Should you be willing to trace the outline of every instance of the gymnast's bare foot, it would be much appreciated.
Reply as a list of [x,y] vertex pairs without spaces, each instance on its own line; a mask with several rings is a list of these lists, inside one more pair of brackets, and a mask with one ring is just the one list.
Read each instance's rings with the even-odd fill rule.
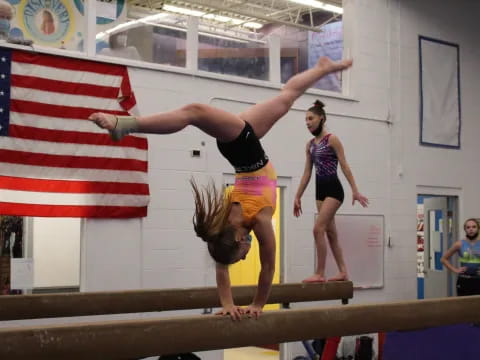
[[348,280],[348,276],[347,273],[343,272],[339,272],[339,273],[332,277],[327,280],[330,281],[346,281]]
[[326,282],[326,281],[325,277],[318,274],[315,274],[307,278],[302,281],[304,283],[313,283],[322,282]]
[[138,123],[136,117],[132,116],[117,116],[109,114],[103,113],[94,113],[89,116],[89,120],[93,121],[96,125],[109,131],[111,139],[114,141],[119,141],[125,136],[129,134],[138,130]]
[[110,131],[114,129],[115,129],[116,126],[118,121],[116,116],[114,115],[103,113],[97,112],[99,113],[94,113],[89,116],[88,119],[92,121],[98,126],[101,128],[106,129]]
[[325,56],[321,56],[317,62],[317,66],[322,68],[328,73],[330,73],[347,69],[352,66],[354,60],[350,59],[346,59],[335,62],[333,61],[329,58]]

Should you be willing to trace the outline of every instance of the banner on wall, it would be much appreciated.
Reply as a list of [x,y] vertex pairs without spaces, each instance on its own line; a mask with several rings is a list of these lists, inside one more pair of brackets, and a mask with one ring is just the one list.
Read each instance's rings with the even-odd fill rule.
[[[338,21],[324,25],[321,32],[308,31],[308,67],[310,68],[314,67],[321,56],[326,56],[335,61],[341,60],[343,53],[343,26],[342,21]],[[329,74],[316,83],[315,87],[320,89],[341,92],[342,87],[341,82],[341,73],[336,73],[334,74]]]
[[461,136],[461,114],[459,45],[436,39],[419,36],[420,84],[420,141],[421,145],[460,149]]
[[[16,16],[11,22],[10,36],[18,38],[29,39],[40,45],[59,48],[79,51],[83,51],[85,27],[84,13],[85,15],[84,0],[9,0],[10,4],[14,6]],[[102,31],[106,28],[111,27],[114,23],[123,21],[126,17],[126,4],[125,0],[97,0],[96,5],[98,31]]]

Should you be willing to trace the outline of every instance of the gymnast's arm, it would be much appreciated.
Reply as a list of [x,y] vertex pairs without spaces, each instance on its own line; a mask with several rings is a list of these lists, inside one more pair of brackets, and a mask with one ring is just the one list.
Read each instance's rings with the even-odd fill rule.
[[364,196],[360,193],[358,189],[352,172],[346,160],[343,146],[338,137],[332,134],[329,139],[329,144],[334,150],[337,156],[341,169],[350,185],[352,190],[352,205],[354,205],[354,202],[358,200],[362,207],[367,207],[369,202],[368,198]]
[[310,153],[310,148],[311,140],[307,142],[306,149],[306,159],[305,163],[304,172],[300,181],[296,194],[294,201],[294,216],[299,217],[302,213],[301,198],[309,182],[311,177],[313,164]]
[[456,241],[451,248],[448,249],[441,258],[441,262],[446,268],[455,273],[461,273],[465,271],[465,267],[457,268],[455,267],[451,264],[450,259],[455,253],[459,251],[461,247],[461,243],[460,241]]
[[229,274],[228,265],[225,265],[217,263],[216,266],[216,277],[217,287],[221,303],[223,309],[216,313],[219,315],[230,315],[233,320],[241,320],[242,309],[235,305],[233,299]]
[[257,290],[255,296],[251,305],[247,308],[246,312],[251,314],[256,318],[262,311],[263,307],[267,302],[272,285],[273,278],[275,270],[275,247],[276,249],[275,235],[272,224],[273,209],[270,207],[266,207],[260,211],[256,217],[256,221],[253,230],[258,240],[259,244],[261,268],[259,276]]

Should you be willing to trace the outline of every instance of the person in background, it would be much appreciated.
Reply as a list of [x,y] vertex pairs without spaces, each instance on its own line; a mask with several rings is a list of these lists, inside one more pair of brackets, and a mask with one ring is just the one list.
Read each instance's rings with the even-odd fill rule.
[[316,203],[318,212],[313,231],[316,247],[317,257],[316,270],[313,275],[304,280],[304,282],[326,282],[325,274],[326,256],[326,246],[325,235],[327,235],[330,246],[339,270],[337,274],[327,280],[332,281],[341,281],[348,280],[348,274],[346,266],[338,239],[334,216],[344,200],[344,191],[337,174],[337,165],[339,164],[352,189],[352,205],[357,201],[365,208],[368,204],[368,199],[360,193],[355,182],[351,169],[346,161],[343,146],[338,137],[325,129],[326,115],[323,102],[317,100],[311,108],[306,112],[306,124],[309,131],[314,137],[306,143],[306,161],[303,175],[300,181],[294,202],[294,216],[299,217],[302,213],[301,198],[310,180],[313,166],[315,166]]
[[99,53],[101,55],[124,58],[134,60],[142,60],[140,55],[136,47],[132,46],[127,46],[127,31],[110,34],[108,42],[109,42],[109,48],[102,49]]
[[52,13],[48,10],[44,9],[42,13],[42,18],[41,31],[46,35],[50,35],[54,33],[55,31],[55,26],[54,19]]
[[13,16],[13,9],[12,5],[8,2],[4,0],[0,0],[0,39],[6,40],[9,36],[10,26],[10,21],[12,20]]
[[[464,224],[465,238],[454,243],[452,247],[447,250],[441,259],[442,264],[449,270],[457,274],[458,273],[456,287],[458,296],[476,295],[480,295],[480,252],[479,229],[479,223],[477,219],[471,218],[466,220]],[[459,257],[460,267],[453,266],[449,259],[456,253]]]

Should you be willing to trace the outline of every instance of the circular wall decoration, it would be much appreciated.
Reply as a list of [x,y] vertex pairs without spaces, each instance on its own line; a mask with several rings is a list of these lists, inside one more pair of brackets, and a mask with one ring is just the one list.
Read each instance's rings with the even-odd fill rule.
[[18,14],[22,14],[18,17],[20,29],[29,37],[35,41],[50,44],[68,40],[73,34],[75,30],[75,17],[73,13],[73,9],[69,0],[22,0],[18,6]]

